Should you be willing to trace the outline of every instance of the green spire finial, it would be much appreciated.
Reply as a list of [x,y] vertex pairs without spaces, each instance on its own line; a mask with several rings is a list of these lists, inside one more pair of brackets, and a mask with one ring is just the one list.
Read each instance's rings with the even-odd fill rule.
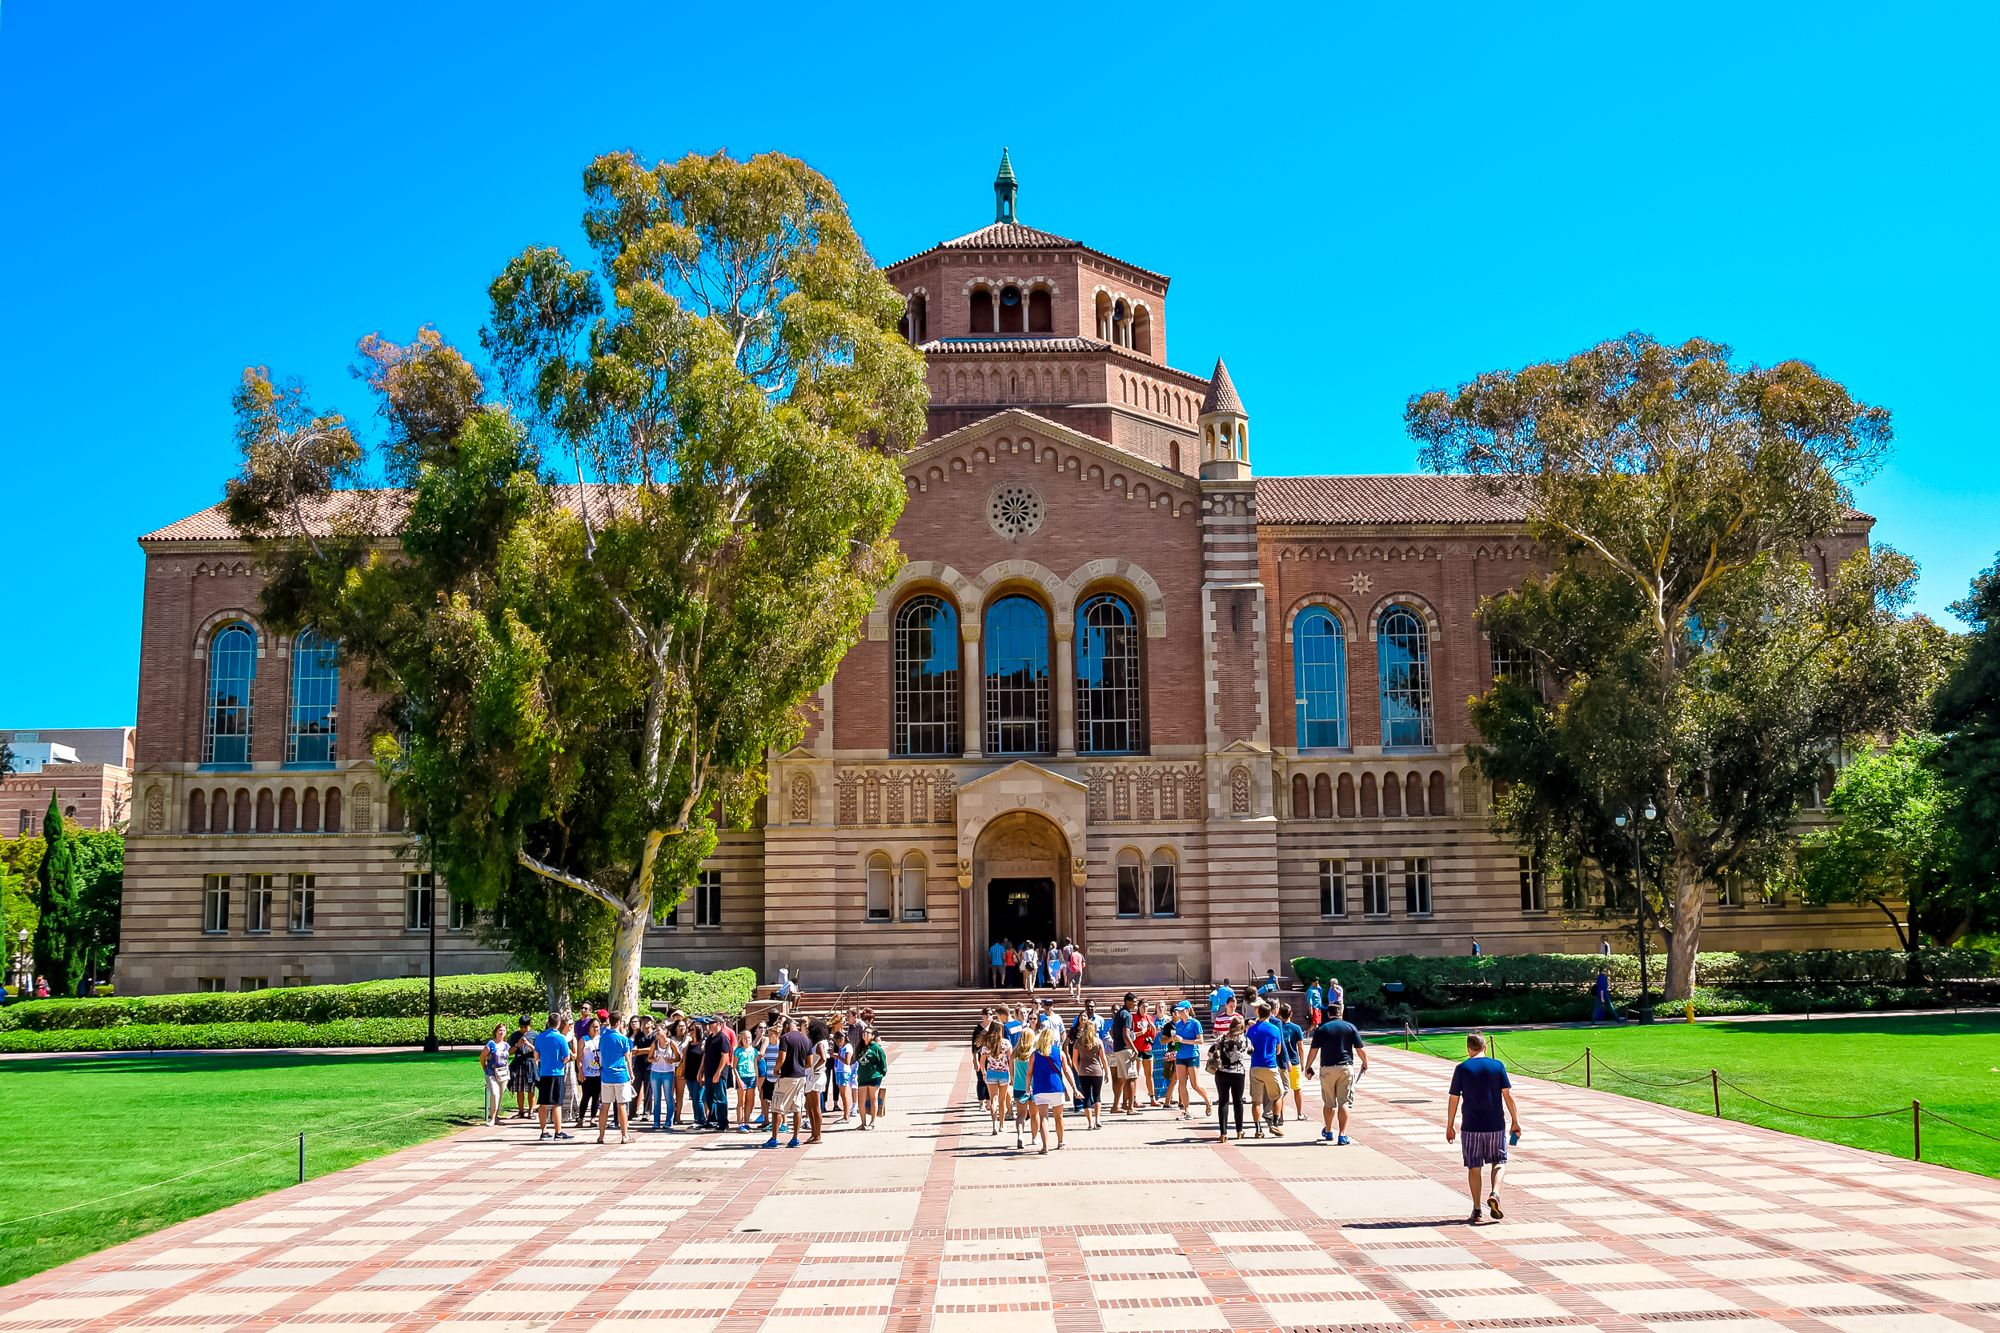
[[1018,183],[1012,167],[1008,150],[1003,146],[1003,153],[994,184],[996,199],[995,223],[1011,223],[1016,221],[1016,200],[1018,192]]

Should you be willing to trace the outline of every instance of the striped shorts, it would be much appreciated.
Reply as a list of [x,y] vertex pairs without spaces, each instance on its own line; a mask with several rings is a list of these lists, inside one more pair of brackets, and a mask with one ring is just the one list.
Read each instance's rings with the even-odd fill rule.
[[1508,1133],[1504,1130],[1488,1132],[1463,1132],[1459,1135],[1463,1163],[1468,1169],[1503,1164],[1508,1160]]

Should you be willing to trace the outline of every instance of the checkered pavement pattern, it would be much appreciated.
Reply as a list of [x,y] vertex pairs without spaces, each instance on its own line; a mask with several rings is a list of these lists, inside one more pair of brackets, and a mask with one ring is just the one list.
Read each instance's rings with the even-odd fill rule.
[[0,1332],[376,1333],[413,1328],[446,1333],[751,1333],[925,1333],[1222,1330],[1660,1330],[1664,1333],[2000,1333],[2000,1183],[1521,1077],[1515,1081],[1527,1132],[1506,1177],[1504,1222],[1471,1228],[1463,1168],[1440,1132],[1449,1065],[1426,1056],[1374,1048],[1347,1148],[1321,1143],[1316,1098],[1282,1136],[1215,1143],[1212,1127],[1153,1111],[1088,1132],[1071,1116],[1067,1148],[1044,1156],[991,1133],[958,1048],[910,1045],[893,1050],[888,1121],[871,1132],[830,1126],[820,1146],[762,1151],[762,1135],[636,1135],[633,1144],[539,1143],[528,1128],[474,1129],[189,1222],[0,1290]]

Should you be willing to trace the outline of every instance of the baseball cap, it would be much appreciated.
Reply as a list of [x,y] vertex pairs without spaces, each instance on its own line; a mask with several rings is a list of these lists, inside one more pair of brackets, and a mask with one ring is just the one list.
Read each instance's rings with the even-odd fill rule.
[[1176,1011],[1183,1010],[1190,1010],[1192,1006],[1190,1001],[1183,999],[1176,1003],[1174,1007]]

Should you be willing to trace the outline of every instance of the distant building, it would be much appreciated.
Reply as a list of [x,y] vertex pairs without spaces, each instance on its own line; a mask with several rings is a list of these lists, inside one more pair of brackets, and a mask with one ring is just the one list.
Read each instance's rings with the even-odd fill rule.
[[136,729],[128,727],[0,729],[0,741],[11,749],[13,773],[0,779],[0,838],[40,832],[52,792],[64,814],[86,829],[122,828],[128,820]]

